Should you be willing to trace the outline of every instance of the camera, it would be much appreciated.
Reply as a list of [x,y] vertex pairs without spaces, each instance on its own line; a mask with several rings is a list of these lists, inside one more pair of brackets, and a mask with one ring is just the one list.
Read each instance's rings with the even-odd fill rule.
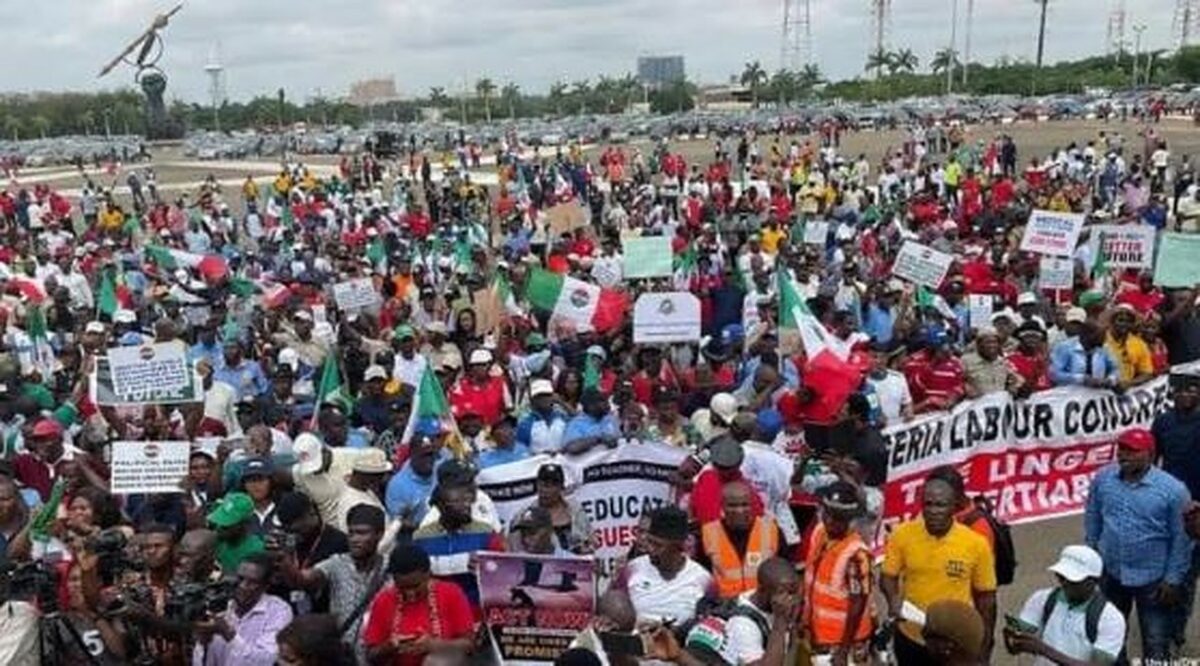
[[264,537],[264,542],[265,546],[268,550],[277,551],[285,553],[295,553],[299,543],[299,537],[295,534],[281,529],[275,528],[269,530]]
[[84,545],[87,551],[95,554],[98,558],[98,568],[103,585],[113,585],[117,583],[122,575],[129,572],[144,572],[146,568],[145,563],[138,554],[131,553],[128,549],[129,541],[125,533],[118,528],[109,528],[89,538]]
[[232,597],[235,584],[232,580],[223,579],[207,583],[179,583],[172,586],[165,601],[164,616],[175,622],[191,623],[225,611]]

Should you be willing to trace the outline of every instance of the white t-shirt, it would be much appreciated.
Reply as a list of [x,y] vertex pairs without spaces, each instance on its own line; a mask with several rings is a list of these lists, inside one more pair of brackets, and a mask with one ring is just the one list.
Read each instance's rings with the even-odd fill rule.
[[627,563],[627,590],[639,621],[664,621],[672,618],[677,626],[689,620],[694,616],[697,602],[713,587],[713,580],[710,573],[694,561],[688,558],[683,568],[669,580],[664,579],[657,568],[650,561],[649,556],[641,556]]
[[888,370],[884,378],[879,379],[869,376],[867,381],[874,389],[886,425],[892,425],[898,423],[901,418],[902,407],[913,403],[910,390],[905,377],[899,372]]
[[[1099,618],[1095,645],[1088,642],[1086,630],[1086,602],[1072,609],[1061,597],[1056,603],[1045,626],[1041,628],[1041,636],[1046,644],[1074,659],[1089,660],[1095,650],[1115,658],[1124,646],[1126,627],[1126,620],[1112,603],[1107,603]],[[1021,620],[1034,626],[1041,627],[1043,612],[1048,597],[1056,588],[1048,588],[1037,591],[1030,596],[1019,615]],[[1039,656],[1033,663],[1037,666],[1053,666],[1054,662]]]
[[[767,638],[754,620],[739,614],[732,617],[726,622],[726,648],[721,654],[735,666],[740,666],[761,660],[765,653]],[[766,619],[768,629],[771,625],[771,611],[758,608],[751,600],[754,591],[748,591],[739,596],[738,603],[756,610]]]

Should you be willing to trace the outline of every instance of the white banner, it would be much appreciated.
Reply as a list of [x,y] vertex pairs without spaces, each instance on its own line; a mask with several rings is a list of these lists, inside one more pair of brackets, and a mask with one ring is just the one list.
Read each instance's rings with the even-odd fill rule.
[[111,451],[110,478],[110,492],[115,494],[154,493],[183,493],[181,485],[188,473],[190,450],[190,442],[182,441],[148,442],[132,441],[119,441],[113,443]]
[[1096,225],[1089,227],[1089,246],[1093,257],[1103,256],[1103,262],[1110,268],[1151,268],[1154,264],[1155,239],[1157,231],[1154,227],[1142,224],[1130,225]]
[[1074,282],[1074,260],[1062,258],[1043,256],[1039,263],[1039,288],[1045,290],[1071,289]]
[[634,344],[689,342],[699,341],[701,335],[701,316],[699,299],[688,292],[643,293],[636,301],[633,322]]
[[191,365],[187,359],[187,349],[182,341],[113,348],[108,351],[107,357],[113,390],[119,395],[148,395],[169,394],[183,390],[190,385],[193,378]]
[[380,302],[380,294],[375,290],[372,278],[367,277],[337,283],[333,285],[333,293],[335,301],[341,311],[351,311],[359,309],[372,307]]
[[806,244],[811,244],[825,246],[827,240],[829,228],[829,222],[822,220],[812,220],[805,223],[803,241]]
[[892,269],[892,274],[919,285],[925,286],[931,289],[937,289],[948,271],[954,259],[952,255],[944,253],[922,244],[909,240],[904,243],[898,253]]
[[1033,210],[1030,215],[1020,247],[1021,251],[1031,252],[1052,256],[1069,257],[1073,254],[1086,217],[1082,214],[1064,213],[1042,210]]
[[553,461],[563,466],[568,486],[568,496],[590,519],[597,548],[595,554],[605,573],[610,574],[616,559],[627,552],[634,539],[634,530],[643,513],[675,502],[675,490],[669,478],[687,455],[686,450],[660,443],[626,442],[613,449],[595,449],[581,456],[541,456],[481,470],[477,478],[477,486],[493,500],[499,517],[504,525],[524,506],[534,500],[537,469],[543,464]]

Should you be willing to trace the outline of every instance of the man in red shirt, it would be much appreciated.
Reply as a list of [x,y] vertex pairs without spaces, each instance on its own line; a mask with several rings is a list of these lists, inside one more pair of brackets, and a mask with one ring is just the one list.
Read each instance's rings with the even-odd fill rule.
[[388,568],[393,584],[382,589],[371,602],[362,636],[370,663],[398,666],[418,666],[431,653],[465,655],[471,651],[475,631],[474,616],[467,598],[459,586],[453,583],[431,579],[431,560],[423,549],[412,545],[397,545],[389,557]]
[[965,392],[965,372],[961,360],[952,354],[947,336],[944,332],[936,331],[929,334],[926,348],[912,355],[903,367],[903,373],[908,381],[913,398],[916,413],[922,413],[948,409],[961,400]]
[[502,377],[492,375],[490,371],[493,361],[492,352],[481,348],[473,351],[468,360],[467,372],[455,384],[450,391],[448,398],[453,414],[458,418],[468,413],[479,415],[488,426],[494,424],[508,407],[510,402],[507,387]]
[[[722,518],[722,495],[723,489],[728,483],[747,482],[741,470],[744,454],[741,444],[729,435],[724,435],[714,441],[709,447],[711,465],[704,468],[697,476],[692,490],[690,507],[694,521],[702,525]],[[763,501],[759,494],[751,492],[751,512],[754,517],[763,515],[764,509]]]
[[1138,274],[1137,287],[1124,289],[1117,295],[1115,300],[1116,304],[1129,304],[1143,317],[1157,309],[1166,298],[1161,290],[1154,286],[1152,271],[1147,270]]
[[1007,360],[1012,370],[1022,377],[1024,381],[1020,389],[1023,396],[1035,391],[1042,391],[1052,387],[1048,374],[1048,357],[1045,347],[1047,337],[1045,331],[1037,321],[1028,320],[1016,329],[1016,336],[1019,342],[1019,348],[1007,355]]

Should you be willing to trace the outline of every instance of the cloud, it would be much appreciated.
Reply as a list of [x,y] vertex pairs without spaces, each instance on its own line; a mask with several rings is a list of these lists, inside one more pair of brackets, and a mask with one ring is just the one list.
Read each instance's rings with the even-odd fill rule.
[[[207,81],[203,69],[215,44],[219,44],[231,98],[242,99],[284,88],[292,98],[343,93],[355,79],[394,75],[400,90],[419,95],[435,84],[454,90],[483,76],[517,83],[527,90],[544,90],[555,81],[589,79],[633,71],[637,55],[668,53],[685,55],[689,77],[700,82],[721,81],[740,71],[744,62],[757,59],[772,71],[779,66],[781,3],[777,0],[513,0],[497,3],[478,0],[255,0],[193,0],[175,17],[166,32],[167,48],[160,64],[170,77],[169,96],[198,101],[206,99]],[[131,85],[132,71],[120,70],[97,82],[94,73],[159,12],[173,6],[171,0],[51,0],[32,12],[16,3],[0,3],[0,16],[17,66],[7,68],[3,85],[12,90],[100,89]],[[811,0],[813,55],[827,76],[842,78],[859,75],[871,46],[869,4],[866,0]],[[1023,0],[976,0],[972,37],[972,60],[989,63],[1002,56],[1033,59],[1036,47],[1038,4]],[[1109,15],[1097,0],[1054,0],[1049,6],[1046,47],[1047,62],[1102,52]],[[894,48],[911,47],[925,63],[950,41],[951,0],[906,0],[894,3],[887,39]],[[1145,23],[1144,48],[1170,48],[1174,0],[1140,0],[1130,4],[1128,40],[1134,24]],[[967,0],[959,0],[958,49],[963,49]]]

